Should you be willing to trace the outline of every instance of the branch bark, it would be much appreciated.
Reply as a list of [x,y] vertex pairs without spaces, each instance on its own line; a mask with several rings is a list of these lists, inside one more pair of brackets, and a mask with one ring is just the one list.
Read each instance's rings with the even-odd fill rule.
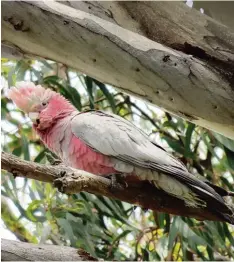
[[[154,186],[147,182],[136,182],[138,183],[129,182],[126,190],[121,187],[110,190],[111,183],[109,179],[91,174],[80,170],[75,169],[62,165],[56,166],[44,165],[19,159],[13,155],[3,152],[1,159],[2,169],[7,171],[17,176],[25,177],[45,182],[53,183],[57,187],[64,193],[71,194],[78,193],[83,191],[116,199],[140,206],[147,209],[157,210],[159,212],[163,212],[171,214],[197,218],[200,220],[207,220],[222,221],[222,219],[213,214],[209,210],[198,208],[192,208],[184,205],[184,201],[178,199],[165,193],[164,191],[160,191]],[[61,171],[67,174],[60,178]]]
[[14,241],[13,240],[1,239],[1,260],[4,261],[88,261],[97,261],[99,260],[93,257],[83,250],[64,246],[49,245],[41,244],[38,245],[29,243]]
[[[111,84],[127,93],[137,96],[166,110],[197,124],[216,131],[234,139],[234,34],[229,28],[181,3],[163,2],[120,2],[114,3],[93,2],[69,4],[74,6],[72,7],[56,2],[8,2],[2,2],[3,13],[2,20],[2,42],[5,52],[20,57],[41,57],[60,62],[87,74],[103,82]],[[87,10],[93,14],[88,14]]]

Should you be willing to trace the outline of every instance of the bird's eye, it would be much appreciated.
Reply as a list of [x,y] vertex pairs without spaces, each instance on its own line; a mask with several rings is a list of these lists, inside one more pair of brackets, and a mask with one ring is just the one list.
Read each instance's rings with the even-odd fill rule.
[[47,104],[48,103],[44,102],[43,101],[42,106],[46,106]]

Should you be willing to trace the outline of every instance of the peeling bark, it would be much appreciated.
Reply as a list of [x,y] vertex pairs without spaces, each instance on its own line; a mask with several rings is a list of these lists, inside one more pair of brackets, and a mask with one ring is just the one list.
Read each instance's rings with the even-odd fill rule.
[[223,134],[228,137],[234,138],[234,54],[234,35],[229,28],[198,12],[181,3],[175,2],[80,2],[68,2],[73,8],[57,2],[26,2],[2,2],[3,13],[2,18],[2,43],[10,49],[12,54],[15,48],[19,56],[28,57],[42,57],[60,62],[87,74],[103,82],[111,84],[125,92],[141,98],[194,123]]

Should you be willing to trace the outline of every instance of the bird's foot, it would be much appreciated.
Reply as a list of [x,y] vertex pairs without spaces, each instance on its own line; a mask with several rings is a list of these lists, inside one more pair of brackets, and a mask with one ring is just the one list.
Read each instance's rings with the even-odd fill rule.
[[53,165],[58,165],[62,164],[62,161],[58,159],[56,159],[50,164]]
[[121,174],[112,174],[108,176],[110,179],[111,180],[110,191],[114,192],[119,190],[123,190],[127,188],[128,186],[128,185],[123,179],[125,176]]
[[62,164],[62,161],[60,159],[56,158],[52,155],[52,153],[45,152],[45,154],[47,158],[47,159],[50,163],[52,165],[58,165]]

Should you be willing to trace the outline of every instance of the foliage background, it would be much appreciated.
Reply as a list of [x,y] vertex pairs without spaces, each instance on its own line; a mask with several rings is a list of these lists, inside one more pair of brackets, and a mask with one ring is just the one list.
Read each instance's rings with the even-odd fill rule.
[[[14,179],[11,174],[2,171],[2,227],[10,231],[21,241],[36,243],[49,243],[83,248],[94,256],[108,260],[222,260],[234,259],[234,227],[225,223],[205,221],[201,222],[194,219],[180,217],[144,210],[126,203],[109,199],[105,197],[83,193],[68,196],[59,193],[49,184],[23,178]],[[42,163],[48,163],[46,156],[47,149],[43,145],[33,131],[29,119],[13,105],[6,95],[8,87],[14,85],[15,81],[30,80],[59,92],[74,104],[78,110],[99,109],[115,113],[129,120],[149,134],[159,144],[182,160],[193,174],[210,181],[229,190],[234,190],[233,182],[234,174],[234,141],[185,121],[142,102],[98,81],[55,62],[43,60],[39,61],[30,60],[12,61],[2,58],[2,90],[1,105],[2,127],[2,147],[4,151],[9,152],[24,159]]]

